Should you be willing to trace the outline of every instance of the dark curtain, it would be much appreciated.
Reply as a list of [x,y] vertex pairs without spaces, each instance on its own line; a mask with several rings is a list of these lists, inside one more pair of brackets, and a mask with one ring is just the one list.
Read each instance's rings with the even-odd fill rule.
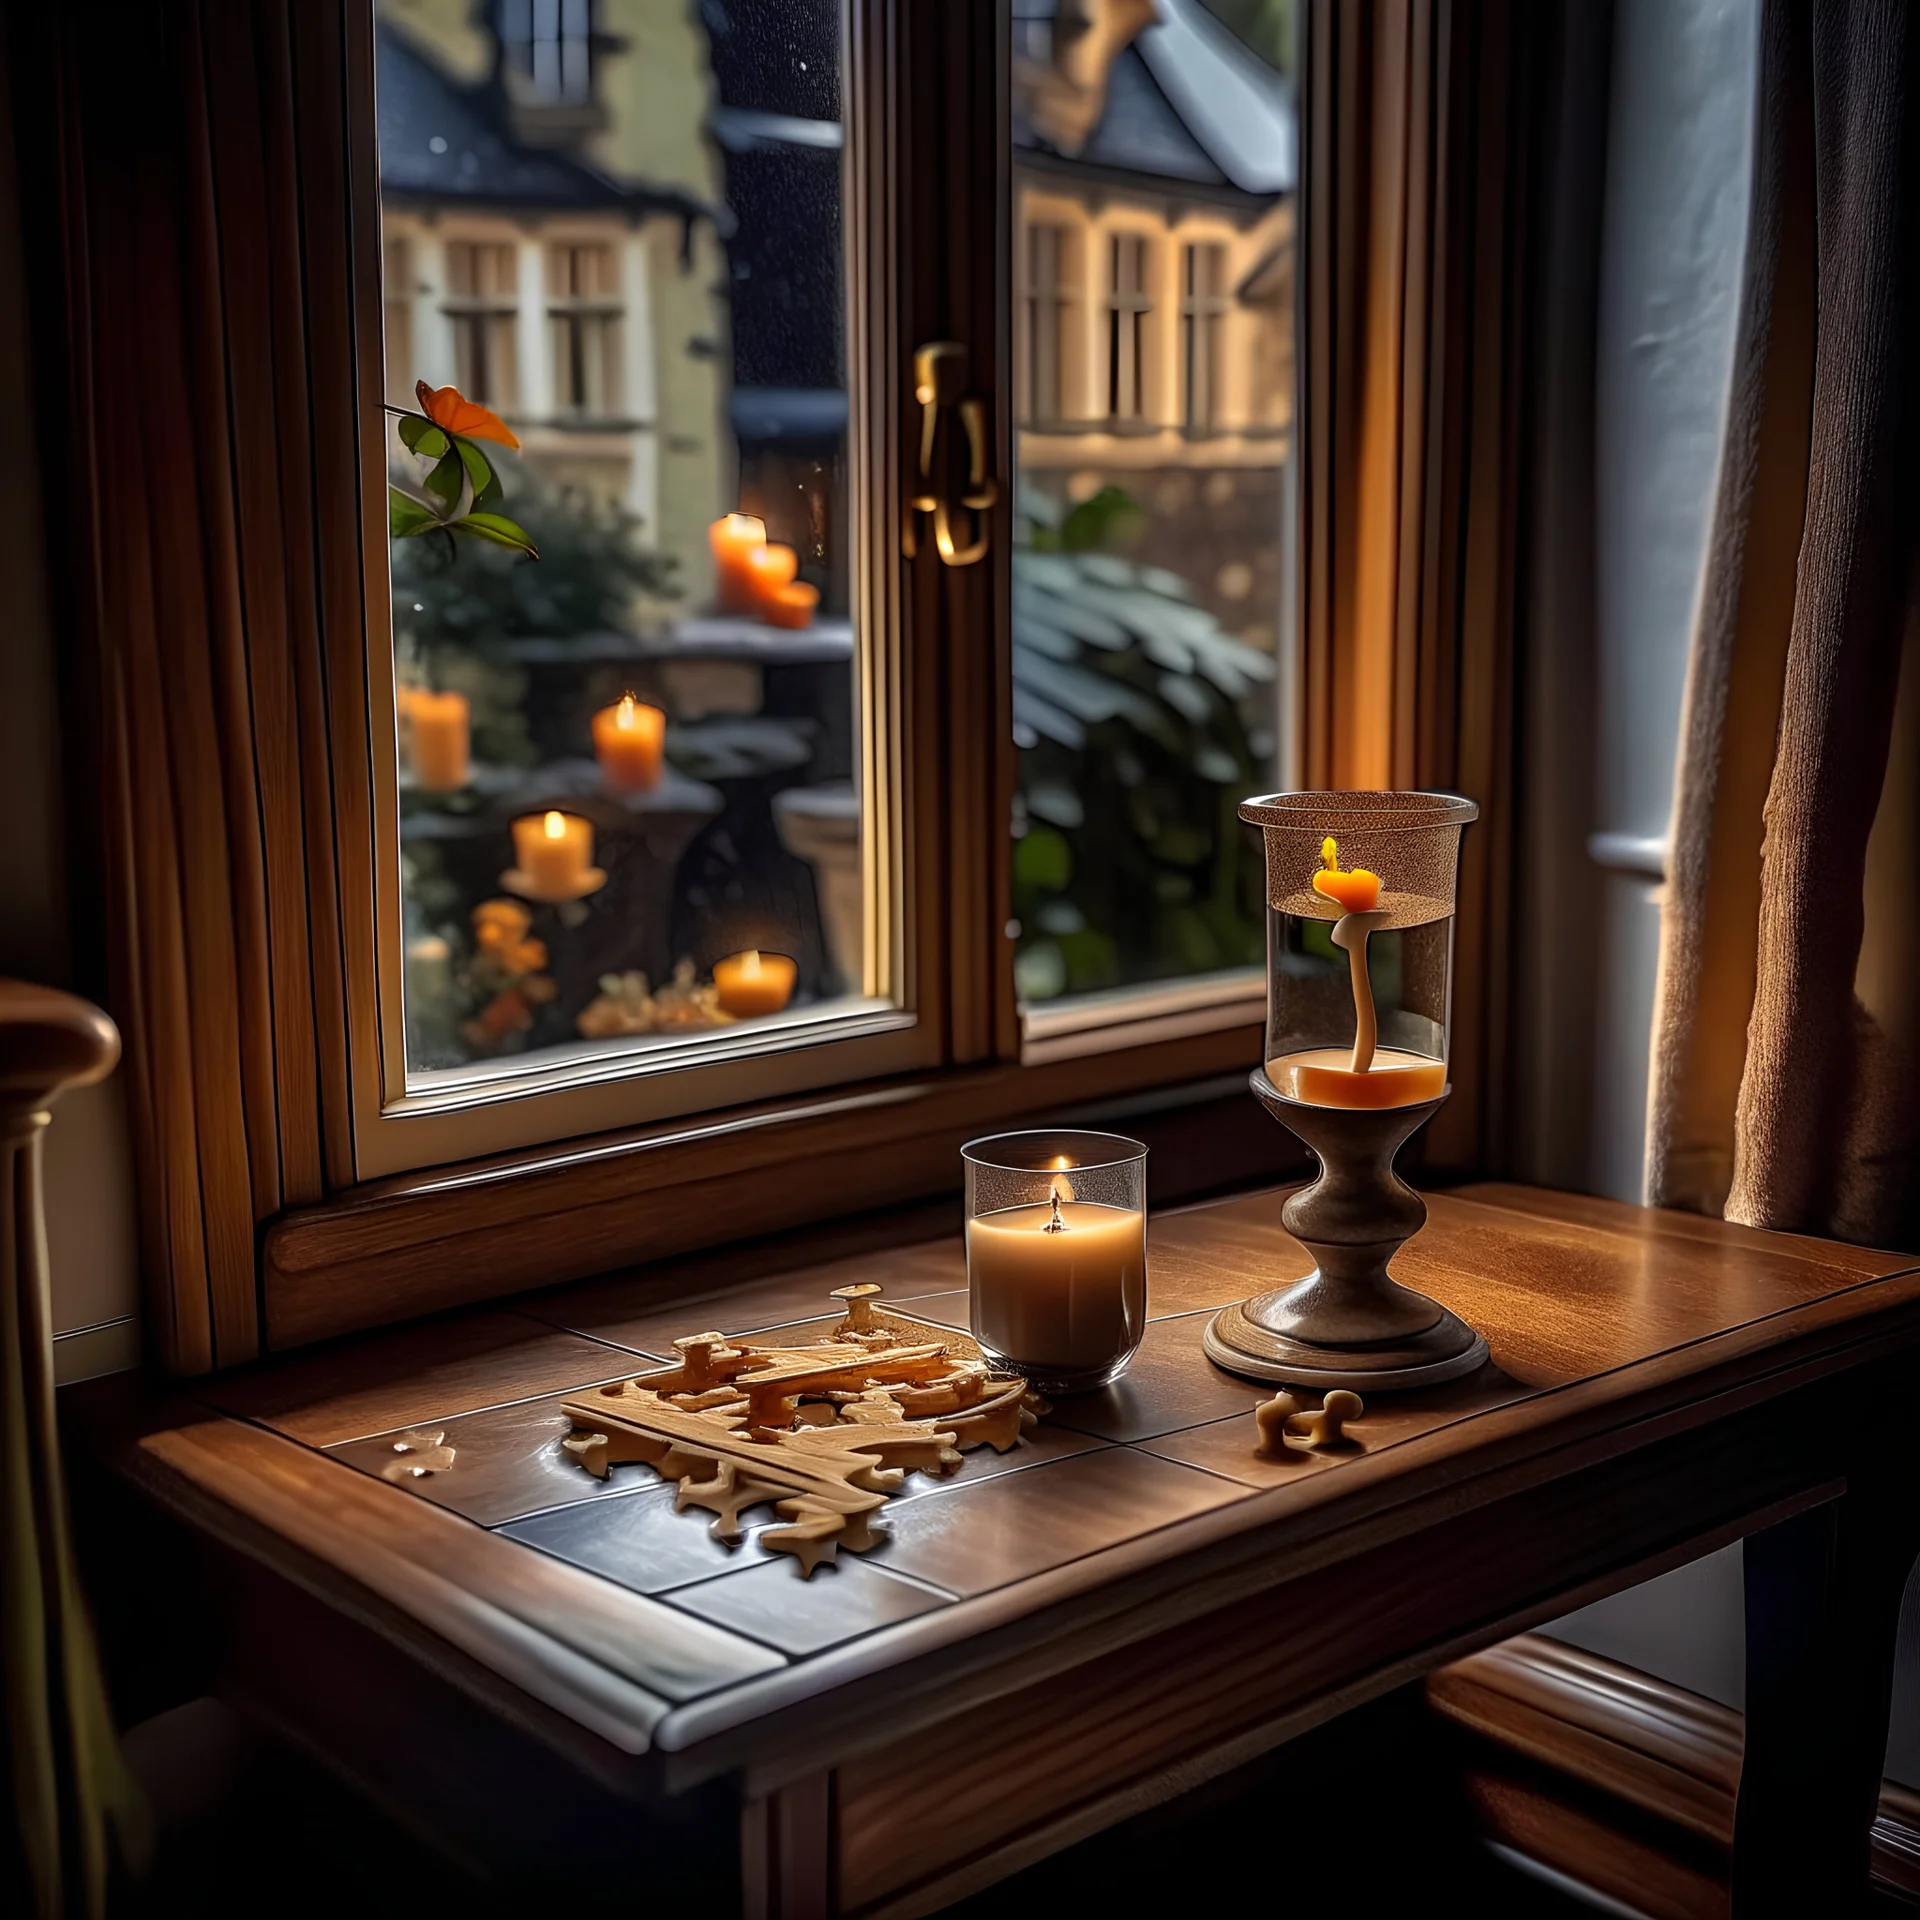
[[[1685,701],[1653,1042],[1648,1161],[1649,1197],[1755,1225],[1911,1245],[1920,1235],[1914,1088],[1920,953],[1916,946],[1915,673],[1900,673],[1916,629],[1916,499],[1920,497],[1920,321],[1915,298],[1920,190],[1920,13],[1898,0],[1768,0],[1763,17],[1748,261],[1723,466]],[[1897,722],[1905,741],[1895,781],[1886,781]]]

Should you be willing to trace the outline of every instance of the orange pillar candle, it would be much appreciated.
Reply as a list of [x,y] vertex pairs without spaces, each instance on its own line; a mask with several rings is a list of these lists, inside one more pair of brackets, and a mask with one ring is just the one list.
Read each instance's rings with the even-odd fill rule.
[[739,1018],[777,1013],[785,1008],[792,993],[797,973],[796,961],[784,955],[749,950],[716,961],[713,971],[715,991],[722,1010]]
[[661,709],[640,702],[630,693],[614,704],[593,714],[591,724],[594,750],[607,791],[618,794],[648,792],[658,785],[662,769],[665,715]]
[[417,688],[405,692],[401,708],[408,722],[408,752],[416,786],[424,791],[444,793],[461,790],[468,784],[470,765],[470,707],[466,696],[456,692],[438,692]]
[[530,898],[556,903],[571,900],[593,890],[593,828],[588,820],[551,809],[544,814],[523,816],[512,823],[516,860],[515,889]]
[[775,543],[769,543],[748,550],[745,555],[745,564],[753,583],[756,604],[763,607],[794,579],[797,572],[798,556],[792,547]]
[[710,545],[716,564],[716,602],[721,612],[748,613],[756,611],[759,603],[757,578],[751,556],[766,545],[765,523],[757,517],[735,512],[711,524],[709,532]]
[[761,618],[769,625],[786,629],[803,630],[811,626],[819,600],[818,590],[805,582],[793,581],[775,590],[761,602]]

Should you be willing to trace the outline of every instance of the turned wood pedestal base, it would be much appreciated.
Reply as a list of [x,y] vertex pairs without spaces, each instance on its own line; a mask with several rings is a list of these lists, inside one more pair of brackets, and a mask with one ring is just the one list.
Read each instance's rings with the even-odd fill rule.
[[1465,1322],[1433,1300],[1391,1278],[1389,1259],[1426,1222],[1426,1203],[1393,1172],[1396,1152],[1445,1099],[1376,1110],[1333,1108],[1291,1100],[1277,1091],[1262,1069],[1249,1082],[1259,1101],[1310,1148],[1322,1168],[1317,1179],[1288,1200],[1281,1213],[1284,1226],[1316,1257],[1316,1269],[1302,1280],[1223,1309],[1208,1327],[1203,1348],[1214,1363],[1241,1376],[1279,1383],[1374,1392],[1433,1385],[1471,1372],[1487,1360],[1487,1344]]

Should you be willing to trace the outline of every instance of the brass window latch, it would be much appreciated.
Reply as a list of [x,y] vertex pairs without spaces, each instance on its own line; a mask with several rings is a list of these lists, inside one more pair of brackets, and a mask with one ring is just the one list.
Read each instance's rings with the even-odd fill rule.
[[[915,558],[919,549],[918,515],[931,514],[936,549],[944,565],[957,568],[975,563],[987,553],[990,534],[988,515],[999,499],[998,482],[987,473],[986,407],[980,397],[963,395],[968,373],[968,350],[960,342],[938,341],[921,346],[914,355],[915,396],[921,408],[917,489],[911,497],[903,539],[905,555]],[[965,485],[954,497],[954,455],[940,432],[942,416],[956,415],[967,444]],[[955,522],[960,511],[974,516],[971,540],[956,539]]]

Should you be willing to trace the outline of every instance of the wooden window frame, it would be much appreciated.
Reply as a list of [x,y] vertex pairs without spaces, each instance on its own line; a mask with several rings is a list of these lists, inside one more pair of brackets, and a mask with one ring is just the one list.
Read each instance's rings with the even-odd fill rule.
[[[930,900],[920,878],[939,858],[923,819],[931,797],[914,789],[894,742],[910,734],[915,681],[929,669],[918,629],[933,622],[895,594],[902,560],[890,503],[902,497],[898,408],[873,404],[884,390],[878,377],[850,381],[849,495],[872,504],[855,536],[854,622],[865,753],[862,805],[868,932],[862,1008],[816,1016],[771,1034],[748,1028],[662,1049],[656,1040],[566,1049],[555,1059],[410,1077],[406,1058],[398,767],[383,745],[395,738],[386,519],[387,427],[374,381],[378,316],[358,293],[355,316],[360,342],[351,397],[322,405],[328,417],[356,416],[361,474],[358,566],[365,585],[361,650],[341,670],[367,696],[363,725],[333,730],[335,789],[371,790],[371,862],[357,839],[336,853],[344,920],[373,934],[348,940],[345,956],[355,1181],[360,1182],[634,1128],[691,1122],[715,1112],[941,1065],[940,982]],[[381,212],[374,116],[374,7],[363,2],[347,9],[348,205],[320,207],[317,224],[350,227],[356,290],[380,278]],[[904,367],[911,357],[884,237],[848,206],[848,366]],[[846,166],[849,201],[879,190],[885,169],[898,167],[908,179],[926,170],[922,154],[877,151],[869,131],[882,126],[908,138],[890,98],[899,76],[870,66],[861,79],[849,72],[850,126]],[[546,301],[520,324],[548,325]]]
[[[828,1085],[770,1084],[764,1075],[706,1103],[696,1116],[588,1114],[563,1139],[499,1139],[414,1167],[370,1165],[356,1129],[379,1082],[377,742],[393,739],[390,676],[366,622],[384,597],[385,532],[371,506],[366,389],[382,380],[373,144],[348,130],[370,122],[370,14],[357,55],[347,8],[257,8],[235,33],[193,9],[138,16],[140,47],[116,71],[61,9],[23,29],[13,70],[22,140],[44,140],[63,165],[63,191],[40,209],[46,350],[65,361],[75,405],[54,417],[57,483],[74,503],[78,700],[103,726],[90,738],[116,979],[108,997],[128,1036],[150,1325],[157,1355],[188,1374],[368,1325],[953,1189],[968,1135],[1090,1104],[1174,1094],[1258,1060],[1261,1008],[1245,989],[1122,1010],[1135,1017],[1026,1035],[1015,1003],[1008,927],[1014,763],[1007,633],[1011,544],[1011,57],[1006,6],[940,7],[848,0],[849,258],[873,260],[888,297],[856,299],[847,343],[857,433],[873,489],[897,517],[866,573],[859,624],[902,641],[860,659],[866,762],[896,784],[902,801],[870,839],[875,886],[896,874],[910,896],[912,1004],[921,1049]],[[1461,359],[1492,352],[1450,308],[1441,349],[1404,359],[1428,377],[1394,417],[1436,422],[1426,471],[1448,478],[1414,493],[1386,554],[1394,579],[1417,586],[1413,652],[1425,664],[1411,691],[1356,684],[1330,614],[1357,546],[1349,527],[1359,460],[1351,355],[1332,350],[1358,322],[1340,194],[1373,180],[1361,242],[1430,203],[1453,224],[1435,235],[1435,258],[1475,258],[1458,231],[1486,213],[1483,158],[1455,166],[1453,148],[1406,117],[1442,99],[1456,133],[1510,11],[1488,0],[1366,7],[1365,35],[1336,0],[1309,0],[1302,89],[1300,635],[1306,668],[1297,763],[1310,783],[1357,770],[1325,743],[1411,714],[1420,738],[1460,741],[1464,708],[1434,668],[1476,607],[1501,611],[1499,488],[1462,489],[1450,451],[1460,442]],[[146,499],[155,540],[171,529],[202,558],[208,577],[164,576],[149,611],[125,582],[125,527],[97,510],[114,443],[111,348],[131,366],[174,367],[198,406],[228,408],[229,465]],[[981,564],[949,568],[901,552],[919,424],[909,357],[919,341],[967,344],[970,390],[985,396],[998,500]],[[210,353],[183,326],[134,328],[113,242],[117,193],[144,156],[133,137],[163,146],[179,178],[142,180],[183,236],[213,234],[219,317]],[[209,748],[148,762],[137,734],[147,697],[132,667],[213,646],[212,683],[158,684],[167,713],[190,713]],[[1370,137],[1406,176],[1406,155],[1432,154],[1428,200],[1406,195],[1382,212],[1382,167],[1357,172],[1349,148],[1358,98],[1376,97]],[[1458,775],[1499,826],[1502,795],[1454,747],[1409,756],[1417,777]],[[1424,551],[1417,530],[1464,527],[1468,568],[1404,564]],[[299,209],[293,247],[216,244],[271,230],[257,201]],[[1476,389],[1469,442],[1498,452],[1499,382]],[[1468,909],[1492,925],[1497,863],[1477,880],[1469,844]],[[178,65],[182,88],[154,86],[139,60]],[[228,554],[216,506],[249,536]],[[172,781],[178,819],[151,804]],[[212,114],[211,100],[247,102],[243,115]],[[1436,579],[1453,597],[1428,620]]]

